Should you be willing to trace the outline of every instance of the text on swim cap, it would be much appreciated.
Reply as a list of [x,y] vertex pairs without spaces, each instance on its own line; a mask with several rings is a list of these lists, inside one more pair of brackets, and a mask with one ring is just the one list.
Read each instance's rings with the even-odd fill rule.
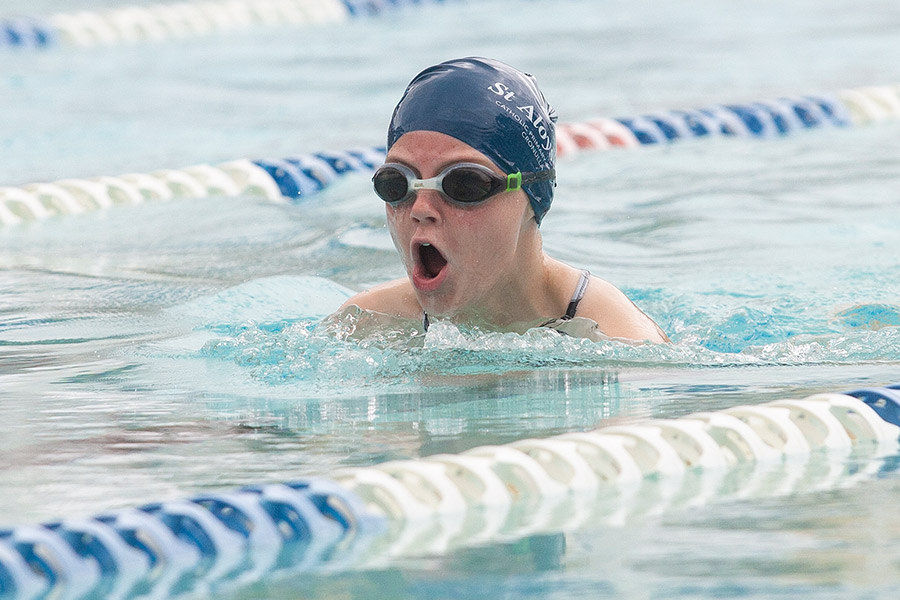
[[[535,144],[545,151],[549,152],[552,147],[552,142],[550,139],[542,116],[536,113],[533,105],[515,106],[520,112],[527,116],[528,120],[536,130],[538,136],[542,142]],[[508,86],[500,82],[496,82],[486,89],[499,96],[502,96],[504,100],[511,101],[515,96],[515,92],[511,91]],[[505,110],[517,121],[521,122],[521,119],[511,111],[508,107],[498,100],[496,104]],[[535,157],[540,161],[544,158],[535,153]],[[531,142],[526,136],[526,139],[534,152]]]
[[489,90],[496,94],[504,97],[504,99],[508,101],[515,97],[515,93],[509,90],[508,86],[502,83],[498,82],[488,87]]
[[551,145],[546,128],[543,124],[543,117],[539,115],[536,115],[532,105],[525,106],[517,106],[517,108],[528,116],[529,120],[536,128],[539,136],[545,143],[542,149],[549,151],[551,146]]

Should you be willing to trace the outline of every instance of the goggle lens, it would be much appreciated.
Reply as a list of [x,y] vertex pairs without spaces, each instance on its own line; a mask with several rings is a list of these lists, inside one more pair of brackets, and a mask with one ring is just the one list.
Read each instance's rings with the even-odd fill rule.
[[447,173],[442,180],[443,193],[458,202],[469,203],[478,202],[490,196],[496,183],[503,180],[496,176],[492,178],[490,173],[479,170],[464,167],[460,167]]
[[387,167],[379,170],[373,179],[374,186],[376,194],[386,202],[391,203],[398,203],[405,199],[409,190],[409,181],[406,175],[398,169]]

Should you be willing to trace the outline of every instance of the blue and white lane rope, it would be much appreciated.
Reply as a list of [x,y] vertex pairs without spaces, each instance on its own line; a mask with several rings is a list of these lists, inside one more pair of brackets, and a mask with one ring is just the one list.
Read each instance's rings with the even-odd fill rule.
[[45,48],[57,46],[75,46],[88,47],[192,37],[265,26],[303,25],[342,22],[358,17],[379,15],[389,9],[412,4],[441,3],[449,0],[205,0],[203,1],[138,5],[105,10],[54,14],[44,19],[30,18],[0,18],[0,47],[27,48]]
[[[842,461],[852,451],[896,457],[900,435],[900,386],[865,388],[842,394],[829,393],[689,415],[676,419],[658,419],[468,450],[456,456],[447,454],[340,470],[329,479],[312,478],[284,484],[264,484],[182,500],[154,503],[86,518],[70,518],[35,526],[27,525],[0,530],[0,596],[22,599],[47,598],[166,596],[203,586],[208,590],[217,584],[248,583],[272,574],[365,567],[407,554],[444,552],[452,548],[577,527],[597,511],[616,512],[605,490],[624,492],[612,502],[633,505],[641,503],[640,481],[648,477],[670,482],[670,496],[693,495],[688,501],[694,506],[718,495],[746,496],[765,479],[771,488],[772,468],[784,470],[785,482],[762,493],[789,493],[802,477],[791,471],[800,458],[824,451],[829,462]],[[816,488],[848,484],[842,469],[814,483]],[[736,492],[734,481],[721,485],[729,472],[741,472]],[[878,475],[864,470],[851,475],[856,479]],[[746,466],[771,470],[747,473]]]
[[[199,198],[209,196],[259,196],[279,203],[309,198],[349,173],[370,173],[384,160],[384,147],[363,147],[343,151],[327,151],[276,159],[241,159],[215,165],[203,164],[180,169],[168,169],[148,174],[131,174],[114,177],[73,178],[49,183],[36,183],[15,187],[0,187],[0,226],[16,225],[59,215],[78,214],[118,205],[179,198]],[[744,104],[714,105],[694,110],[670,110],[628,118],[599,118],[577,123],[561,123],[557,129],[558,154],[563,158],[584,151],[626,148],[719,136],[762,138],[787,135],[808,129],[868,124],[900,117],[900,85],[846,89],[831,95],[790,97]]]
[[53,46],[57,44],[57,38],[56,31],[50,23],[39,19],[38,18],[0,18],[0,50],[4,47],[37,48],[44,48]]

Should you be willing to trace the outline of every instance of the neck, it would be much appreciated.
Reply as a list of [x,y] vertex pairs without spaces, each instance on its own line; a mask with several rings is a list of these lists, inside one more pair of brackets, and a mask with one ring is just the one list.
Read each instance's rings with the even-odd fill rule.
[[484,293],[477,303],[470,308],[463,308],[451,318],[457,323],[509,331],[523,331],[537,323],[553,317],[558,310],[552,279],[557,265],[561,264],[545,255],[542,248],[540,235],[536,230],[530,235],[524,236],[520,243],[515,269],[511,270]]

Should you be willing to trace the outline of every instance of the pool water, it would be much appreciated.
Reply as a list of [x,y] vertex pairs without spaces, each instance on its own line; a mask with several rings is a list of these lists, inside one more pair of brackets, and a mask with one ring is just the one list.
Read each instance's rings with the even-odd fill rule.
[[[319,322],[355,290],[404,274],[385,228],[384,211],[364,175],[349,176],[318,196],[287,206],[250,198],[212,198],[143,204],[0,229],[0,527],[85,515],[142,503],[406,458],[654,418],[900,381],[900,211],[900,122],[875,125],[815,130],[775,140],[705,139],[631,150],[588,152],[560,160],[556,200],[541,229],[548,253],[618,285],[668,332],[674,344],[650,347],[571,339],[539,331],[521,335],[477,332],[438,323],[423,340],[401,332],[354,341],[337,337]],[[304,28],[276,28],[156,44],[33,52],[0,50],[0,184],[7,185],[293,154],[382,143],[389,113],[411,75],[438,60],[472,54],[494,56],[534,73],[563,122],[900,82],[900,10],[888,0],[764,2],[749,4],[491,0],[414,6],[376,18]],[[412,548],[402,556],[220,589],[215,597],[386,597],[395,598],[746,597],[889,598],[899,582],[896,456],[815,456],[748,494],[713,492],[668,499],[652,481],[636,496],[613,497],[582,524],[437,552]],[[113,6],[115,2],[43,0],[7,4],[11,12],[38,14]]]

